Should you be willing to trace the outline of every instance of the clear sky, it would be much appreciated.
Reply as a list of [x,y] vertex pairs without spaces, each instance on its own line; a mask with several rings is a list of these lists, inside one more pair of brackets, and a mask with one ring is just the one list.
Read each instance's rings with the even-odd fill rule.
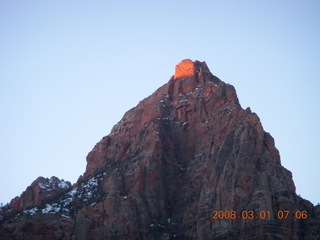
[[19,194],[39,176],[50,177],[54,175],[74,183],[85,170],[87,154],[102,137],[108,134],[113,126],[120,120],[124,113],[168,81],[174,73],[174,67],[183,59],[206,61],[212,73],[222,80],[235,86],[242,108],[249,107],[258,114],[266,131],[271,133],[280,152],[283,166],[292,171],[298,194],[316,204],[320,202],[320,49],[320,1],[283,1],[193,1],[189,0],[135,1],[98,1],[0,0],[0,171],[0,202],[6,203]]

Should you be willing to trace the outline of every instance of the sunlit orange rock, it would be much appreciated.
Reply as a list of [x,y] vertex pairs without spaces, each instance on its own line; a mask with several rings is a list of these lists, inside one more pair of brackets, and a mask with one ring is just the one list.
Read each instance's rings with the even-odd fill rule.
[[182,77],[191,77],[195,75],[195,66],[193,61],[189,59],[186,59],[182,61],[177,65],[176,64],[174,78],[175,80]]

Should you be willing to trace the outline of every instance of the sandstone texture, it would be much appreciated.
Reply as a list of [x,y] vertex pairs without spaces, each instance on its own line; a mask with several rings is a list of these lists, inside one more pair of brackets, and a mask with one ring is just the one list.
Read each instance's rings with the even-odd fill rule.
[[[130,240],[181,239],[229,239],[320,239],[320,206],[315,207],[309,202],[296,195],[291,172],[281,166],[280,155],[270,134],[264,131],[258,116],[249,109],[242,109],[233,86],[225,83],[211,74],[205,62],[184,60],[176,66],[175,74],[167,83],[126,113],[119,123],[115,125],[110,134],[102,139],[87,156],[87,167],[85,172],[73,186],[68,183],[66,188],[59,188],[57,184],[50,185],[44,195],[39,184],[49,180],[38,179],[19,197],[1,209],[0,239],[126,239]],[[238,215],[233,219],[229,218],[213,219],[214,211],[233,211]],[[279,219],[279,211],[290,211],[290,217]],[[306,211],[303,219],[294,216],[298,212]],[[260,212],[269,212],[270,216],[262,218]],[[252,219],[242,213],[255,214]]]

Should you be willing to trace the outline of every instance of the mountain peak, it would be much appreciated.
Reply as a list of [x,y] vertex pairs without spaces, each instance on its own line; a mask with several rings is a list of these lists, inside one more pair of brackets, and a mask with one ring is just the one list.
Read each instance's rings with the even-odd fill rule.
[[189,77],[194,76],[195,72],[194,62],[193,61],[189,59],[186,59],[180,62],[180,63],[176,65],[175,70],[174,79],[177,79],[183,77]]
[[[217,239],[319,239],[320,220],[316,216],[320,209],[296,195],[291,172],[281,166],[279,153],[270,134],[264,131],[259,117],[248,108],[244,110],[239,103],[235,88],[211,74],[205,62],[186,59],[177,65],[174,77],[135,107],[128,111],[114,127],[109,135],[104,137],[87,156],[87,167],[85,173],[74,185],[54,177],[50,179],[40,177],[19,197],[13,200],[9,206],[0,209],[0,239],[33,239],[35,235],[40,239],[128,239],[132,240],[143,239]],[[284,212],[291,214],[288,218],[284,217]]]
[[205,62],[193,61],[189,59],[185,59],[180,62],[180,63],[176,65],[175,70],[174,78],[175,80],[179,78],[186,77],[191,77],[195,76],[196,73],[204,69],[208,70],[209,71],[207,66]]
[[30,207],[37,206],[44,202],[48,201],[63,192],[71,186],[71,184],[69,181],[65,181],[54,176],[50,178],[38,177],[20,196],[15,198],[11,201],[10,206],[14,209],[19,211],[24,210]]

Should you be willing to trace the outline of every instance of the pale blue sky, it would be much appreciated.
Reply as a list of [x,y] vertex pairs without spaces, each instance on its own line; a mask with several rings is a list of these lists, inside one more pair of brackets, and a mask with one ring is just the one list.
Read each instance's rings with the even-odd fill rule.
[[175,65],[185,58],[206,61],[212,73],[222,80],[235,86],[242,108],[249,107],[258,114],[266,131],[271,133],[280,152],[283,166],[292,171],[298,194],[314,203],[320,203],[320,151],[320,94],[320,1],[145,1],[32,1],[0,0],[0,149],[1,153],[0,202],[6,203],[19,194],[39,176],[50,177],[54,175],[74,183],[85,170],[87,154],[102,137],[108,134],[113,126],[120,120],[124,113],[168,81],[173,74]]

